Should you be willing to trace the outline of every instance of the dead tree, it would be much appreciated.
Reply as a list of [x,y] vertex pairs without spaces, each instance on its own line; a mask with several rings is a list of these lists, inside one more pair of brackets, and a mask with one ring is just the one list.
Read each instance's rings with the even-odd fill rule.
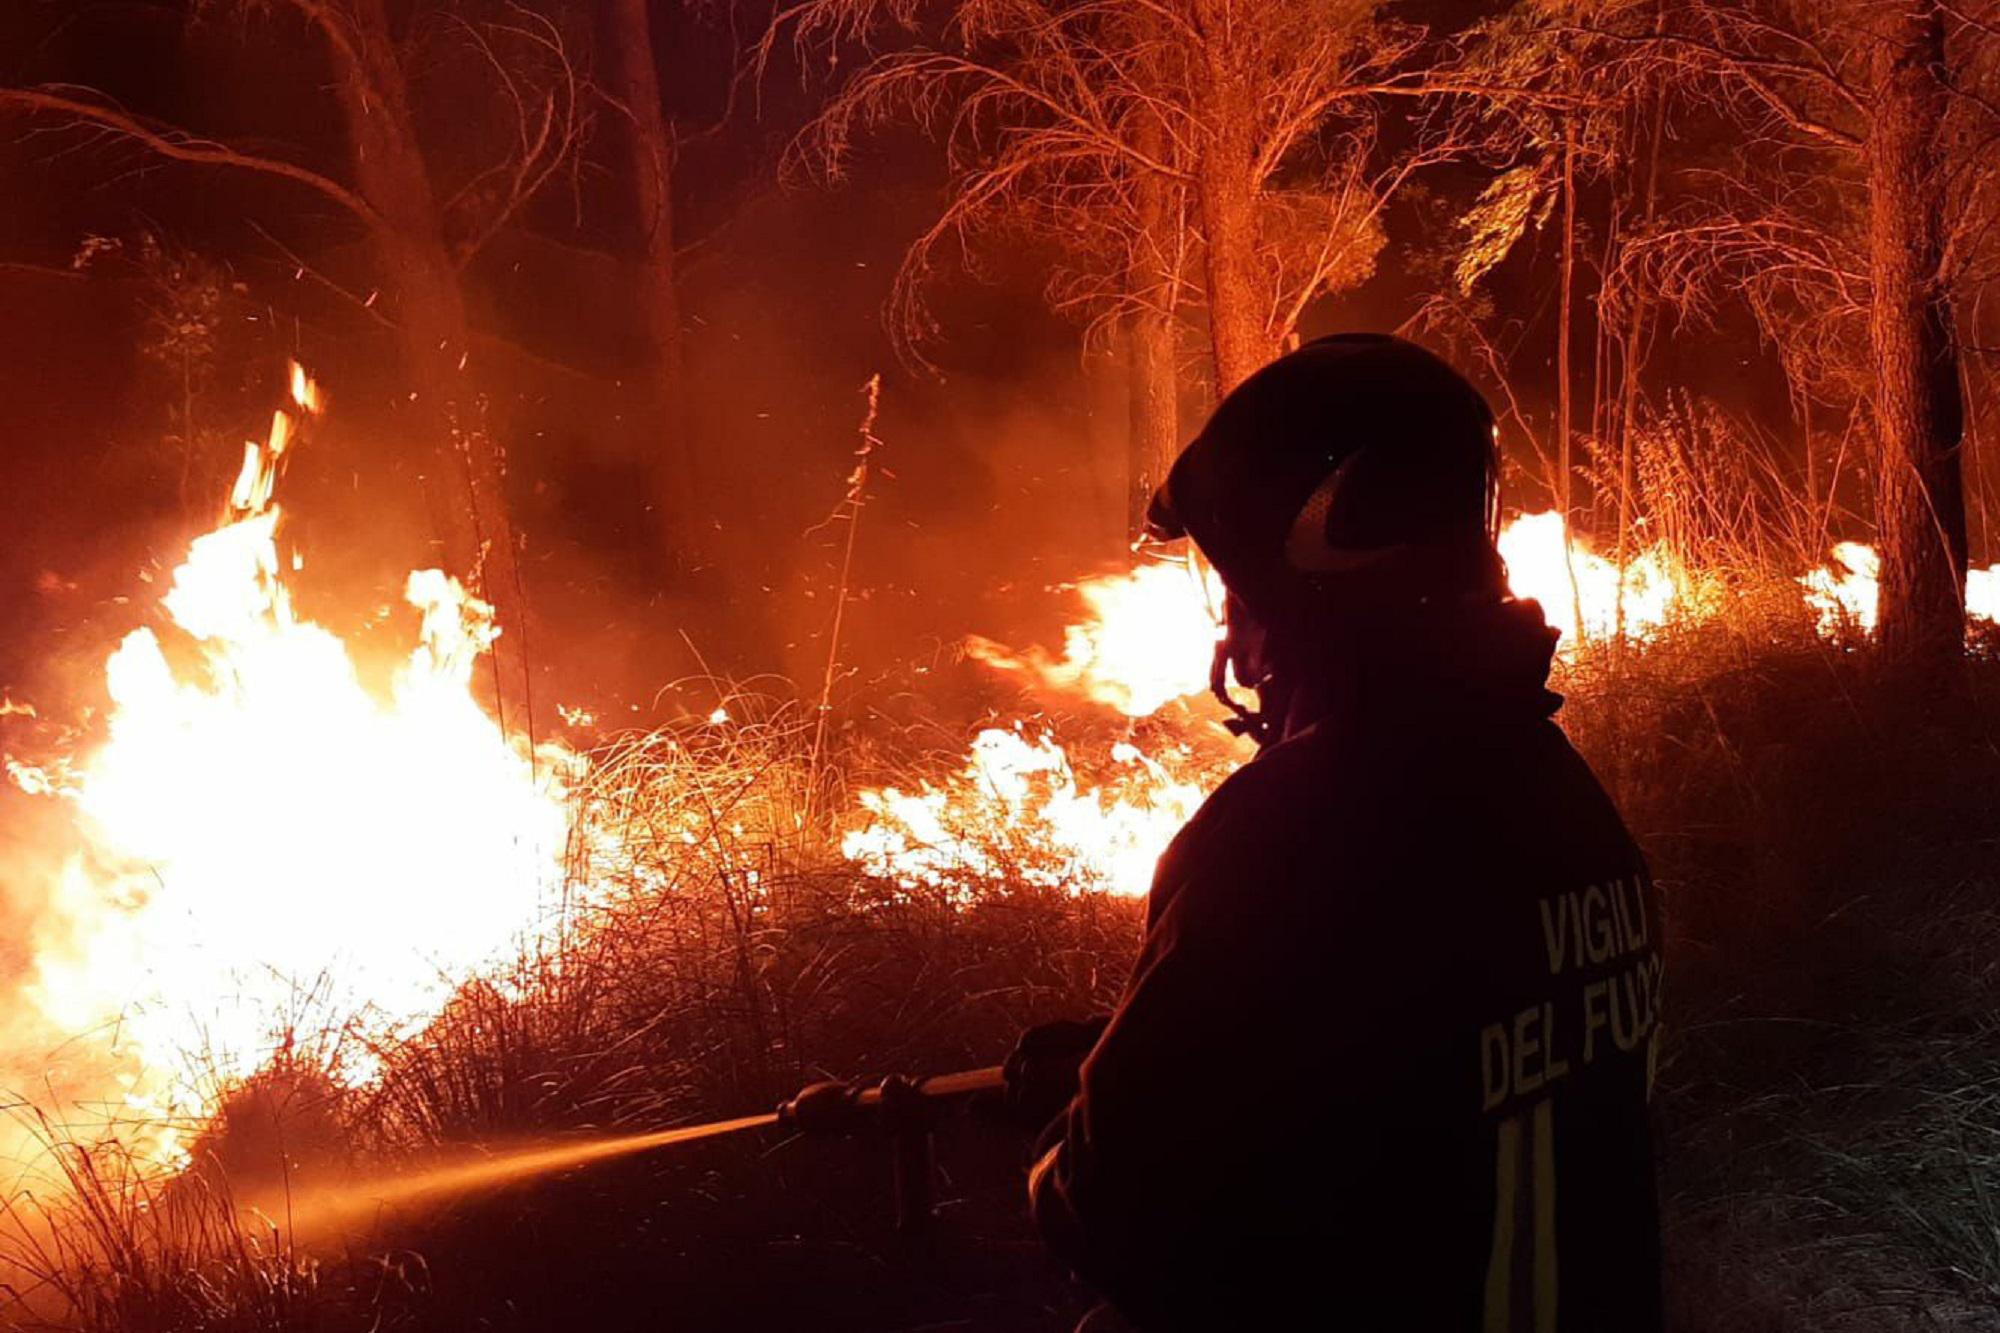
[[[944,141],[953,181],[945,212],[909,253],[892,307],[907,334],[933,333],[921,296],[941,252],[1025,233],[1057,246],[1065,259],[1050,296],[1098,325],[1128,319],[1140,377],[1155,377],[1168,349],[1160,331],[1199,316],[1213,391],[1223,394],[1288,344],[1309,302],[1366,278],[1385,242],[1381,215],[1399,185],[1437,158],[1428,146],[1390,157],[1376,151],[1381,99],[1418,91],[1410,63],[1427,38],[1423,30],[1382,18],[1376,5],[1325,1],[1280,5],[1234,0],[1015,0],[975,4],[919,0],[805,0],[781,12],[759,52],[766,61],[785,39],[814,54],[898,43],[861,61],[800,145],[799,156],[837,175],[857,134],[887,123],[917,123]],[[1150,439],[1158,439],[1165,392],[1135,387]]]
[[1883,649],[1892,657],[1922,659],[1958,653],[1964,639],[1967,536],[1961,460],[1964,425],[1961,360],[1945,266],[1947,240],[1944,138],[1948,75],[1944,6],[1934,2],[1902,4],[1876,54],[1872,121],[1866,143],[1872,342],[1876,364],[1875,422],[1880,436],[1876,509],[1878,533],[1883,552],[1878,627]]
[[430,29],[455,34],[490,72],[497,104],[506,109],[504,141],[492,158],[449,187],[438,163],[427,158],[414,102],[412,72],[428,53],[410,37],[411,20],[395,21],[386,0],[246,0],[245,9],[290,17],[298,33],[321,46],[334,74],[331,92],[349,151],[344,164],[311,165],[243,149],[137,115],[98,95],[54,88],[0,88],[0,107],[124,140],[178,162],[252,172],[288,180],[335,204],[366,231],[374,255],[407,389],[402,411],[413,439],[428,442],[436,461],[424,471],[427,497],[447,563],[493,605],[503,634],[495,648],[496,694],[508,724],[529,728],[525,607],[517,561],[517,541],[506,506],[504,458],[487,430],[466,376],[473,350],[461,282],[464,268],[572,156],[585,133],[587,114],[576,74],[556,26],[518,5],[503,5],[491,21],[477,22],[440,4],[426,16],[451,20]]
[[1958,313],[1976,309],[1995,275],[1993,224],[2000,221],[1990,150],[2000,123],[1993,85],[2000,41],[1995,25],[1935,0],[1845,0],[1816,6],[1693,0],[1665,7],[1663,23],[1642,35],[1604,33],[1625,52],[1610,59],[1669,65],[1700,115],[1733,130],[1726,168],[1691,164],[1672,183],[1673,204],[1633,255],[1644,283],[1685,310],[1710,311],[1722,300],[1743,300],[1779,346],[1796,392],[1858,414],[1874,436],[1873,502],[1882,555],[1878,618],[1881,649],[1893,662],[1935,662],[1955,655],[1963,645],[1967,529],[1962,472],[1968,347],[1956,329]]

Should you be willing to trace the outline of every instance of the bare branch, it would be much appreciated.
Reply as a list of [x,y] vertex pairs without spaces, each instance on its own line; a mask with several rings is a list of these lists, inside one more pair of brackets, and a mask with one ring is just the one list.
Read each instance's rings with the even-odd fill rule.
[[36,114],[60,114],[105,130],[173,160],[202,165],[228,167],[291,180],[336,203],[370,228],[382,228],[384,219],[360,195],[334,179],[293,162],[250,153],[173,128],[155,129],[117,108],[42,89],[0,88],[0,105],[12,105]]
[[1859,150],[1863,137],[1813,114],[1784,91],[1780,81],[1793,80],[1811,84],[1859,116],[1867,116],[1867,99],[1821,60],[1816,62],[1782,58],[1729,47],[1718,41],[1691,37],[1680,33],[1623,34],[1594,28],[1585,32],[1599,40],[1677,54],[1709,69],[1732,77],[1792,129],[1811,138],[1845,150]]
[[[582,79],[560,31],[550,20],[517,4],[509,4],[519,23],[488,25],[485,31],[463,22],[458,27],[493,72],[514,111],[514,145],[510,152],[466,181],[445,206],[448,213],[461,210],[494,180],[506,181],[497,199],[453,247],[453,259],[463,267],[497,236],[556,173],[573,160],[588,135],[591,115]],[[530,90],[516,72],[516,64],[505,59],[494,46],[495,37],[524,43],[548,70],[544,88]]]

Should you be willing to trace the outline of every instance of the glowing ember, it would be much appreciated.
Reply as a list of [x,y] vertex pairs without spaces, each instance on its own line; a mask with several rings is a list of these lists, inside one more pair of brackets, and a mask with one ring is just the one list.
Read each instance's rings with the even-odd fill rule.
[[[233,520],[196,540],[161,601],[175,628],[133,630],[106,662],[110,707],[103,742],[40,783],[75,805],[79,848],[62,869],[32,938],[33,974],[23,993],[54,1034],[101,1033],[105,1048],[73,1056],[121,1070],[127,1106],[150,1113],[198,1113],[221,1085],[255,1072],[294,1020],[336,1024],[364,1012],[391,1029],[433,1014],[454,981],[532,926],[555,878],[566,831],[563,785],[576,761],[549,751],[539,767],[483,713],[469,689],[475,664],[497,636],[490,609],[437,569],[412,573],[405,596],[421,614],[420,640],[382,695],[365,688],[343,641],[293,612],[276,544],[281,512],[269,502],[278,462],[299,424],[289,412],[277,415],[267,444],[250,446],[232,498]],[[311,382],[295,368],[292,395],[300,413],[319,401]],[[194,1055],[203,1065],[199,1090],[183,1074]]]
[[1176,698],[1206,690],[1213,642],[1219,637],[1222,590],[1219,578],[1204,566],[1199,573],[1189,561],[1146,564],[1128,574],[1097,577],[1076,585],[1091,616],[1065,628],[1063,657],[1058,661],[1038,647],[1019,655],[992,641],[974,636],[967,644],[968,655],[998,668],[1031,672],[1049,687],[1078,694],[1134,717],[1148,716]]
[[1122,742],[1112,748],[1110,769],[1100,786],[1088,785],[1078,778],[1065,751],[1049,735],[994,728],[977,735],[964,767],[944,783],[907,794],[894,788],[861,792],[859,801],[870,822],[845,834],[841,850],[871,873],[905,886],[965,891],[981,882],[1026,884],[1078,892],[1147,893],[1157,857],[1223,774],[1181,774],[1187,756],[1175,755],[1173,768]]

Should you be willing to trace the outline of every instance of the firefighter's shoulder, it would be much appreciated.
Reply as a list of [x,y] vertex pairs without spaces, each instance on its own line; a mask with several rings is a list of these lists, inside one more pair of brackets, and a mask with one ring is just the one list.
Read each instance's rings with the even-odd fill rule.
[[1307,861],[1324,870],[1324,850],[1331,841],[1343,846],[1346,864],[1358,868],[1369,860],[1368,850],[1387,830],[1382,765],[1342,748],[1335,737],[1311,729],[1271,747],[1222,782],[1174,839],[1161,862],[1155,892],[1173,892],[1191,883],[1218,878],[1240,886],[1250,878],[1274,892],[1295,878],[1285,870]]

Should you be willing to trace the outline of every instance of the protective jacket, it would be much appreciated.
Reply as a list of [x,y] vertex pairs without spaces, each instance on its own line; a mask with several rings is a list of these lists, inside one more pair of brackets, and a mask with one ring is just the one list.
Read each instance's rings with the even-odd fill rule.
[[1544,688],[1554,636],[1531,601],[1442,613],[1362,655],[1337,707],[1270,748],[1221,785],[1159,863],[1141,960],[1030,1183],[1037,1218],[1055,1251],[1142,1330],[1287,1328],[1558,1333],[1651,1333],[1661,1327],[1657,1206],[1648,1109],[1661,1038],[1662,922],[1659,900],[1638,850],[1603,790],[1551,718],[1561,701]]

